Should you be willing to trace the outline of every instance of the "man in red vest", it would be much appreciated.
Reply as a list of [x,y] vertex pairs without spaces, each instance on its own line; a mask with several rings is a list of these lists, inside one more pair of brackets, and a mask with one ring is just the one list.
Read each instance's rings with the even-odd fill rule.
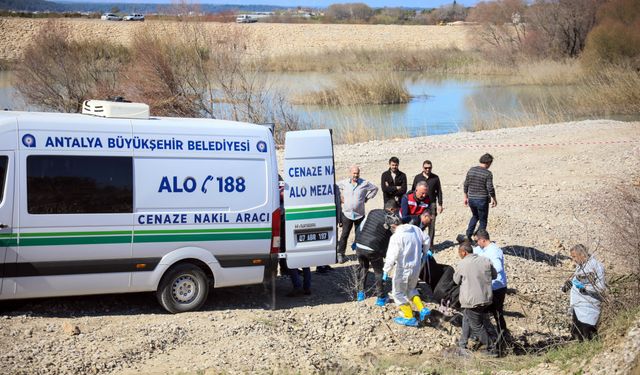
[[403,223],[409,223],[417,226],[421,229],[424,229],[420,219],[420,216],[423,212],[428,211],[429,205],[428,190],[428,186],[425,181],[421,181],[416,184],[415,191],[405,194],[401,201],[400,215]]

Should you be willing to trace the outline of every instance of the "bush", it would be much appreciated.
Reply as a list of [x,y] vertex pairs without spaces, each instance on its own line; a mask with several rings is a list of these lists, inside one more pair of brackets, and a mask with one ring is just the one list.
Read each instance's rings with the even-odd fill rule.
[[379,104],[396,104],[407,103],[411,98],[403,82],[392,75],[384,73],[373,74],[362,76],[353,75],[339,79],[337,83],[336,87],[311,93],[298,98],[295,102],[299,104],[332,105],[356,105]]
[[374,14],[374,10],[364,3],[349,3],[345,4],[333,4],[328,7],[325,13],[325,20],[330,22],[334,21],[363,22],[367,22]]
[[602,7],[598,13],[598,24],[588,36],[582,62],[588,67],[592,69],[602,65],[611,64],[619,65],[623,64],[631,66],[634,70],[640,70],[640,2],[633,0],[613,0]]
[[584,49],[587,36],[596,24],[596,13],[599,8],[606,0],[537,0],[526,12],[526,21],[532,31],[536,31],[546,47],[548,55],[562,57],[566,56],[577,57]]
[[27,103],[40,108],[64,112],[80,112],[84,100],[94,98],[104,98],[114,96],[119,93],[118,86],[120,73],[129,61],[129,52],[122,46],[106,42],[98,43],[71,41],[68,30],[65,25],[55,21],[49,21],[26,49],[16,72],[16,89],[24,98]]

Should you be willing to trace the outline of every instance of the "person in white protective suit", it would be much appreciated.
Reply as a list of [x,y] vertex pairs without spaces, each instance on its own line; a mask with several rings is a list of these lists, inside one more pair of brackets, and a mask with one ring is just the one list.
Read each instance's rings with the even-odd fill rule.
[[586,340],[590,340],[597,336],[597,325],[601,310],[601,305],[606,288],[605,279],[605,270],[603,265],[592,255],[590,255],[586,247],[582,244],[578,244],[571,248],[570,253],[572,259],[576,264],[576,269],[570,280],[568,279],[562,289],[565,292],[570,291],[570,305],[572,316],[572,320],[571,333],[573,338],[581,341]]
[[[398,222],[391,225],[393,233],[390,239],[383,271],[383,279],[386,280],[390,271],[396,266],[392,281],[392,297],[403,315],[394,319],[396,323],[407,326],[417,327],[419,322],[414,315],[411,305],[412,301],[419,314],[420,321],[424,321],[430,313],[429,309],[424,306],[417,289],[422,262],[431,254],[429,248],[430,242],[429,236],[418,227],[411,224],[402,224]],[[428,228],[431,220],[431,215],[426,212],[419,216],[424,228]]]

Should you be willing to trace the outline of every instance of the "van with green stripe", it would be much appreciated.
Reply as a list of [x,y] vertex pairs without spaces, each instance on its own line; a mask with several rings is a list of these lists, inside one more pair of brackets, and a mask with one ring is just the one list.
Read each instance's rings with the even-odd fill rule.
[[286,258],[290,268],[334,264],[336,245],[336,214],[332,134],[327,130],[311,130],[286,133],[284,161],[280,174],[285,178],[282,192],[278,181],[279,169],[273,131],[267,126],[219,120],[149,117],[148,105],[92,100],[84,103],[83,114],[0,111],[0,300],[79,295],[154,291],[163,308],[173,313],[198,309],[206,301],[210,287],[224,287],[269,282],[275,274],[279,258]]

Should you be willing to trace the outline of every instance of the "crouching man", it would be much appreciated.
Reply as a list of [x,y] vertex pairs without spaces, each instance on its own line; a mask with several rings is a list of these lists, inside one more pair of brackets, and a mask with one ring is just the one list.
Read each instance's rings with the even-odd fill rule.
[[572,325],[571,329],[572,337],[580,341],[589,340],[595,337],[597,333],[596,325],[599,319],[603,294],[605,290],[605,279],[604,268],[602,264],[587,252],[585,245],[579,244],[570,249],[570,255],[572,259],[576,264],[576,269],[571,279],[564,284],[563,291],[565,292],[570,290],[570,305],[572,313]]
[[[424,320],[430,314],[430,310],[424,306],[417,289],[422,262],[428,255],[430,239],[419,227],[411,224],[401,224],[401,220],[398,216],[395,221],[390,224],[393,234],[390,239],[383,271],[383,279],[386,280],[392,268],[396,267],[392,282],[392,297],[403,315],[394,319],[396,323],[407,326],[418,327],[419,321],[415,318],[411,305],[412,301],[419,314],[420,321]],[[432,217],[427,211],[419,215],[423,227],[428,227]]]
[[478,338],[486,349],[486,354],[493,356],[497,355],[489,335],[489,330],[493,330],[488,316],[489,308],[492,303],[492,281],[498,274],[488,258],[474,254],[470,242],[464,242],[459,246],[458,254],[461,259],[453,276],[454,282],[460,286],[459,300],[463,313],[462,335],[459,341],[459,346],[465,348],[470,335]]

